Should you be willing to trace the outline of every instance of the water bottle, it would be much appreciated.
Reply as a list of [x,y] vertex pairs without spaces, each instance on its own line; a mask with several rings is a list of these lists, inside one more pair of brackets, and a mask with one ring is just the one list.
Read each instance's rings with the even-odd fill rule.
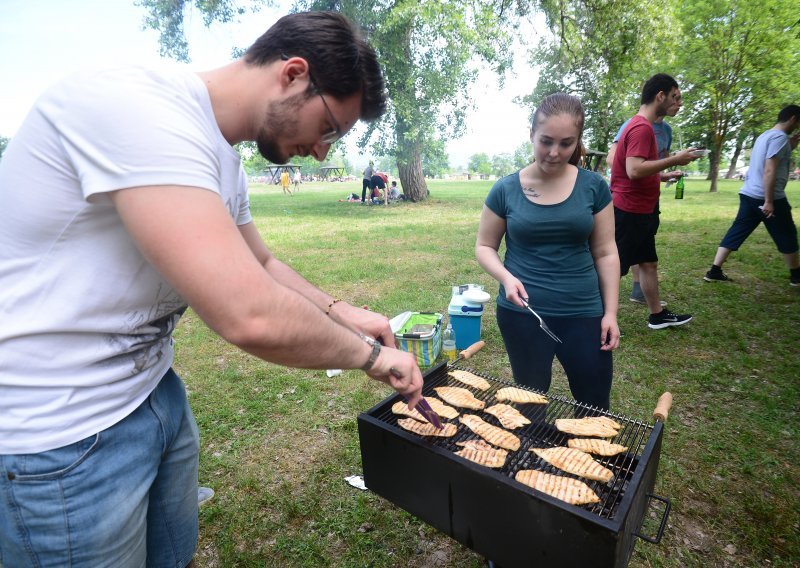
[[683,199],[684,195],[684,178],[682,175],[677,181],[675,189],[675,199]]
[[442,351],[450,363],[454,363],[457,357],[456,346],[456,340],[455,333],[450,323],[448,323],[443,335]]

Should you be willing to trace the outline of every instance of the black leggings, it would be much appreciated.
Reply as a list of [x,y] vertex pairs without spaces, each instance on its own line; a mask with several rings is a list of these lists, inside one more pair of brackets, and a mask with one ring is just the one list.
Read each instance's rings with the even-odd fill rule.
[[363,181],[362,186],[362,194],[361,201],[364,202],[367,195],[367,192],[369,189],[370,193],[370,200],[371,198],[371,188],[372,190],[371,180],[365,178],[361,181]]
[[543,317],[552,332],[560,338],[563,343],[557,343],[541,330],[537,319],[530,313],[524,313],[497,306],[497,321],[509,358],[514,378],[517,383],[545,392],[549,390],[551,384],[553,360],[556,356],[566,372],[571,393],[576,401],[605,410],[609,409],[613,370],[612,352],[600,350],[600,329],[601,317],[571,318]]

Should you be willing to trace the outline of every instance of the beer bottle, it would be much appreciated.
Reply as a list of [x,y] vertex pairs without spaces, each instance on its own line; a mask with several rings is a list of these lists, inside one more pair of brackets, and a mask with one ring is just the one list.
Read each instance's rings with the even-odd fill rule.
[[675,189],[675,199],[683,199],[684,195],[684,175],[678,178]]

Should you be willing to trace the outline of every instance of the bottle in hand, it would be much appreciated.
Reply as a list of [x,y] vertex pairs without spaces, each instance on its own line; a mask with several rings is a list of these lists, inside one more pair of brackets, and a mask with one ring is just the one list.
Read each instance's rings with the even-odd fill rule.
[[447,357],[449,362],[454,363],[457,357],[456,342],[455,332],[449,322],[443,334],[443,339],[442,348],[443,354]]
[[684,178],[682,175],[677,181],[675,189],[675,199],[683,199],[684,195]]

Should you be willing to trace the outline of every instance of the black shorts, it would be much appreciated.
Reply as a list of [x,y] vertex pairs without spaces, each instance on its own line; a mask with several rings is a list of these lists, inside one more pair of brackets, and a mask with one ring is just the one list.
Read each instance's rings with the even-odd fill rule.
[[376,175],[372,177],[371,182],[371,186],[373,189],[377,188],[381,189],[385,189],[386,186],[384,181],[380,176]]
[[658,262],[655,243],[655,236],[658,230],[660,221],[658,212],[644,214],[625,212],[615,207],[615,238],[620,259],[620,275],[624,276],[628,273],[630,266],[650,262]]

